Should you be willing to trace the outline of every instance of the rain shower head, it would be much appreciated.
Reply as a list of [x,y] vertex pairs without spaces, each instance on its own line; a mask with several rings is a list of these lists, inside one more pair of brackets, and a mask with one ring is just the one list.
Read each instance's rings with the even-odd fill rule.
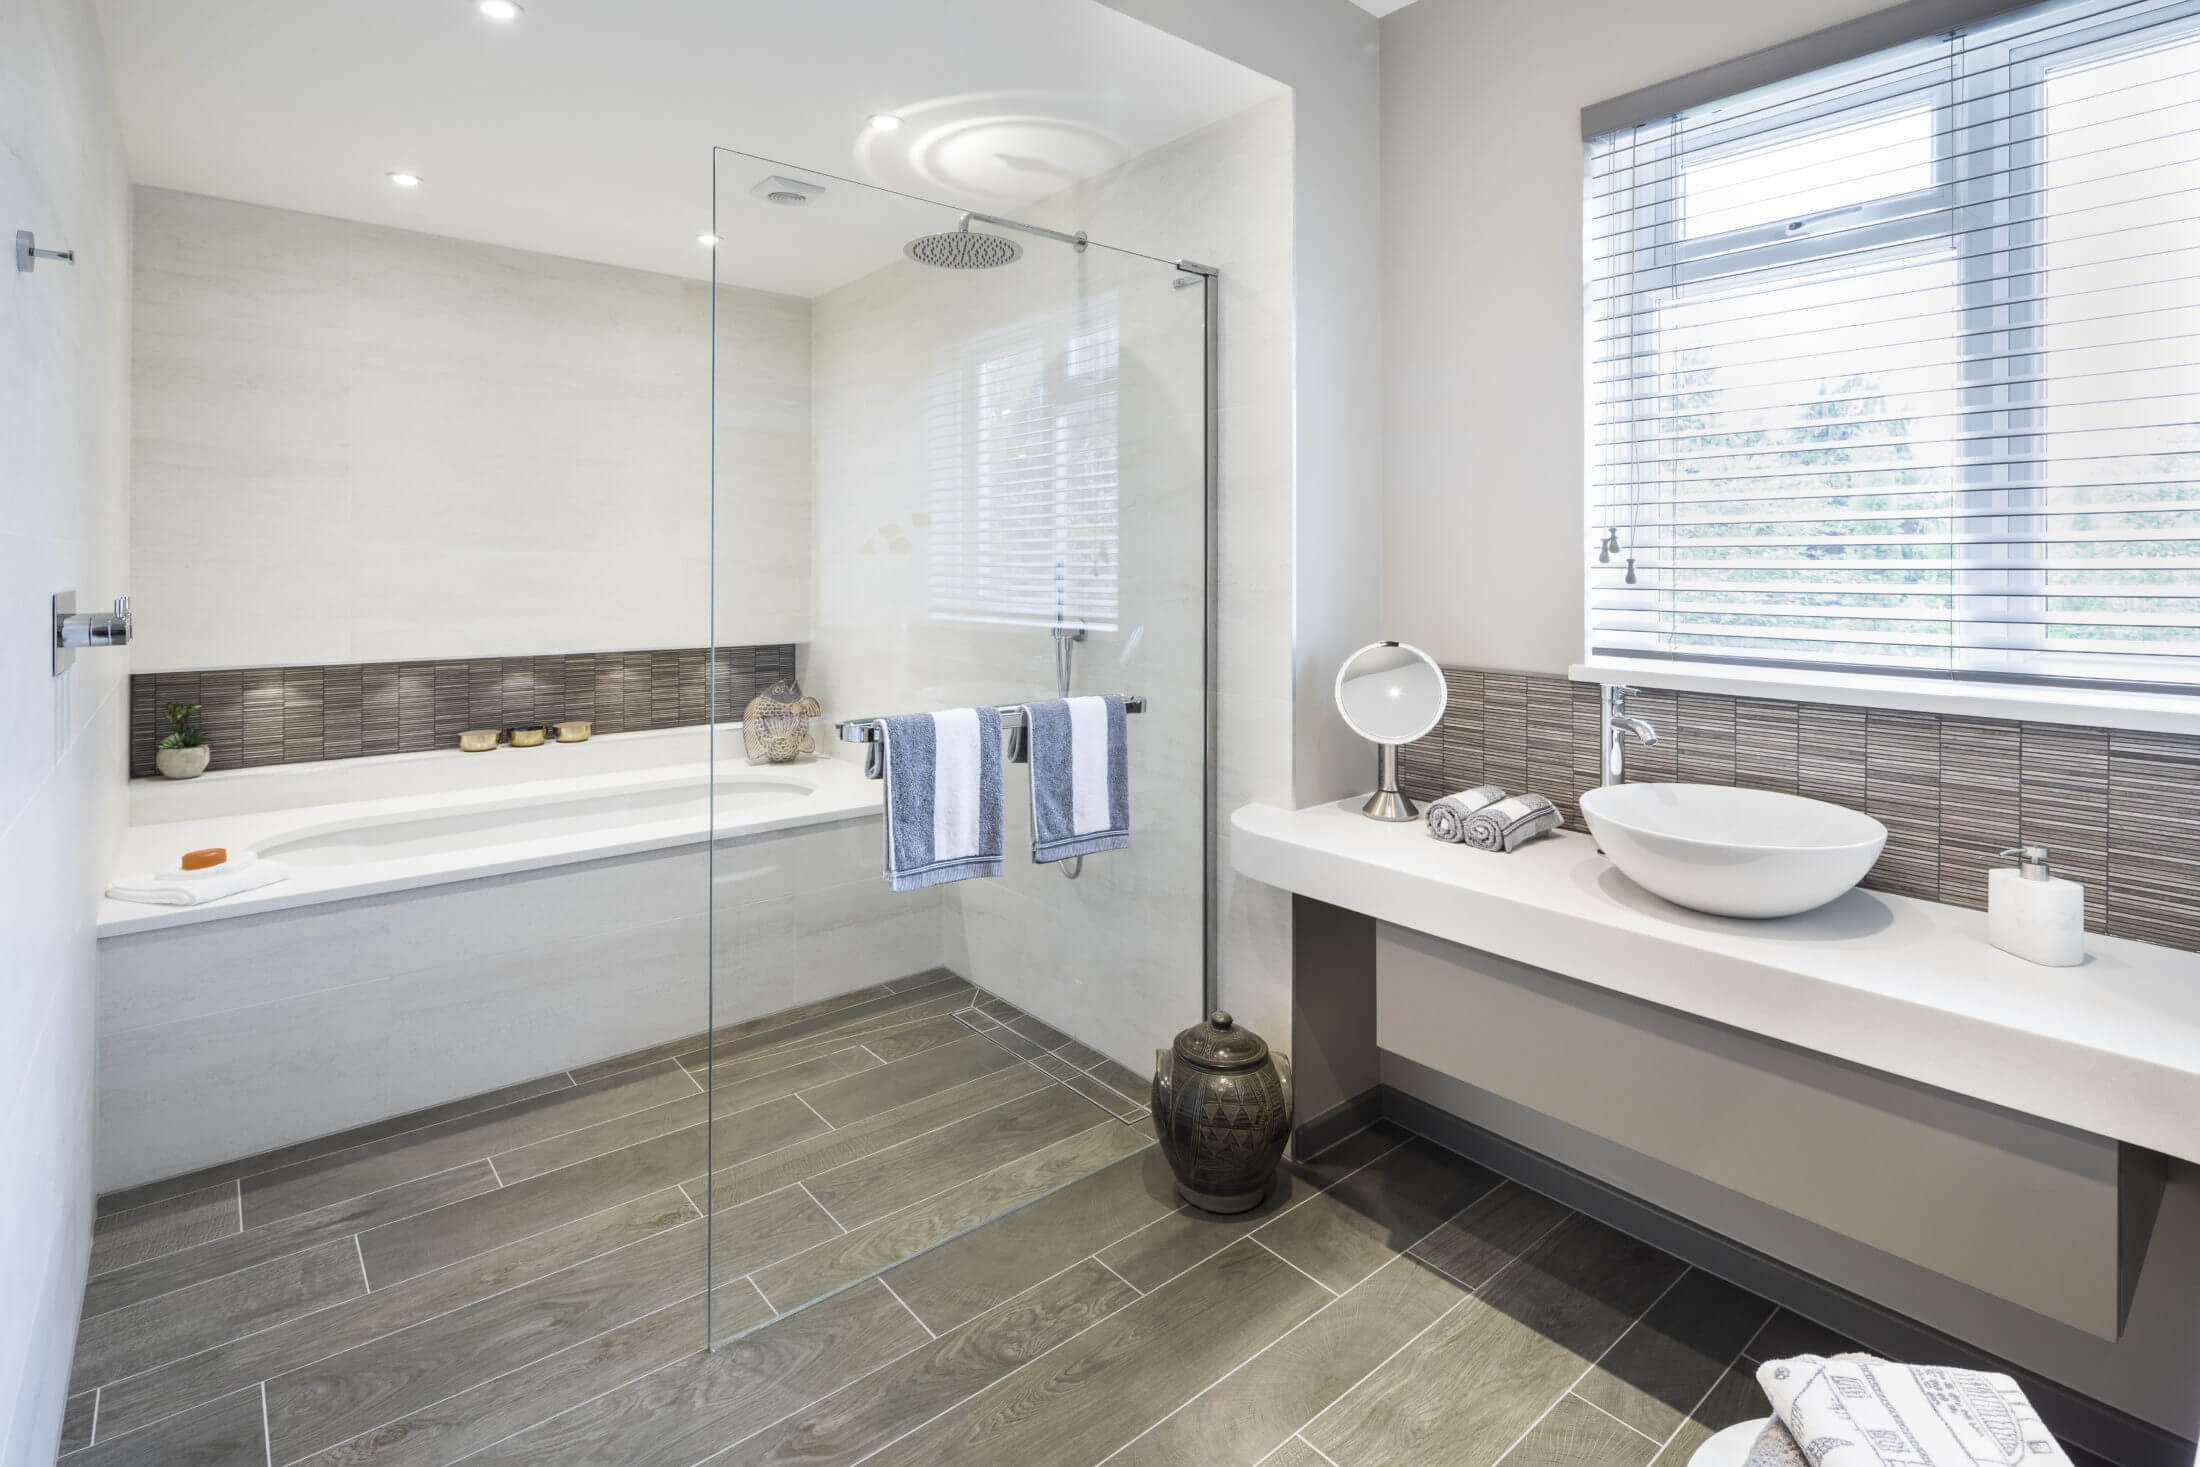
[[984,269],[1007,265],[1020,258],[1024,250],[1019,243],[1000,235],[972,231],[970,215],[964,215],[956,230],[921,236],[908,242],[904,248],[905,256],[920,264],[941,268],[961,270]]

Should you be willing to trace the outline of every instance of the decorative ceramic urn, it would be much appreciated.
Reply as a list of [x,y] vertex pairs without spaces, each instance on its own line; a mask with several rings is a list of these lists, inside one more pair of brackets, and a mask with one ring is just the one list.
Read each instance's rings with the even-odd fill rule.
[[1152,1093],[1153,1118],[1160,1145],[1174,1173],[1180,1194],[1195,1207],[1214,1213],[1238,1213],[1257,1207],[1266,1196],[1291,1130],[1292,1092],[1287,1058],[1274,1056],[1260,1036],[1236,1026],[1228,1012],[1216,1011],[1207,1021],[1180,1032],[1171,1050],[1157,1051]]

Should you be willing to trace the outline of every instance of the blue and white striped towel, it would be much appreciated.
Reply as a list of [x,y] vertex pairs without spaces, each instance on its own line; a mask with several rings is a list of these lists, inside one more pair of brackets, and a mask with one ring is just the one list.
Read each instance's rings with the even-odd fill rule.
[[1032,797],[1032,853],[1034,862],[1053,862],[1130,845],[1127,739],[1124,699],[1112,694],[1024,704],[1029,733],[1029,762]]
[[894,891],[907,891],[974,877],[999,876],[1003,870],[1003,812],[1001,722],[997,709],[963,708],[932,713],[892,716],[882,719],[879,739],[867,751],[866,772],[885,780],[885,873]]

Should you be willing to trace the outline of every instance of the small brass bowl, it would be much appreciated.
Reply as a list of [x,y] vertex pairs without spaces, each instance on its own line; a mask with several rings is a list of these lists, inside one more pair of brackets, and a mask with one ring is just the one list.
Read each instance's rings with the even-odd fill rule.
[[592,722],[584,720],[561,721],[553,725],[556,741],[560,743],[573,743],[586,741],[592,736]]
[[494,729],[462,731],[459,737],[459,747],[464,752],[478,752],[491,751],[497,748],[500,740],[500,731]]
[[509,732],[511,745],[516,748],[536,747],[545,743],[545,729],[541,725],[514,727]]

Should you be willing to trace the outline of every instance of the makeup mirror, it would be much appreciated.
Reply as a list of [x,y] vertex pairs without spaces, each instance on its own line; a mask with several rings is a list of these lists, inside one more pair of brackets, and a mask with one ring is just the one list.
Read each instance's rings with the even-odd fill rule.
[[1335,699],[1349,728],[1378,746],[1378,788],[1361,809],[1370,818],[1395,822],[1415,819],[1419,812],[1398,786],[1398,746],[1419,739],[1436,727],[1449,700],[1441,671],[1432,658],[1417,648],[1395,641],[1383,641],[1364,647],[1347,659],[1336,678]]

